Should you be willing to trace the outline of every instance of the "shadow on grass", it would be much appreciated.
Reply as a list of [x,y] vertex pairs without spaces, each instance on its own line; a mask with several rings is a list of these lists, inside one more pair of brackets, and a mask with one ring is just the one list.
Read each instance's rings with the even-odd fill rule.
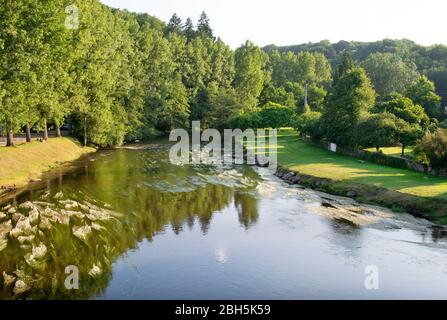
[[355,158],[333,153],[316,146],[307,143],[297,137],[295,133],[278,137],[278,148],[277,150],[279,163],[307,174],[328,178],[356,183],[373,185],[379,187],[387,188],[428,198],[435,197],[447,199],[447,178],[437,177],[405,169],[401,169],[389,167],[364,161],[360,161]]

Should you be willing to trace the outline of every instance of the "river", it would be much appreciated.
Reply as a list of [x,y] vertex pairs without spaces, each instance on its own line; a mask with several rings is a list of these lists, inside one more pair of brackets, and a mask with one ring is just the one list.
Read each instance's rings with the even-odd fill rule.
[[[149,149],[101,151],[49,172],[41,182],[34,183],[3,200],[0,204],[0,299],[410,299],[447,298],[447,230],[406,214],[395,214],[387,209],[359,204],[349,199],[336,197],[289,185],[275,177],[267,169],[240,165],[221,167],[206,165],[177,166],[168,162],[168,145],[162,144]],[[73,289],[73,273],[73,267],[79,271],[77,289]]]

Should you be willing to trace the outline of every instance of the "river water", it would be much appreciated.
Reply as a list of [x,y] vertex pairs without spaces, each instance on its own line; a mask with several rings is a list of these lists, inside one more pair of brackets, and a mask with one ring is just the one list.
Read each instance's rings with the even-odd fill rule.
[[[275,177],[267,169],[244,166],[215,167],[210,165],[176,166],[168,162],[168,145],[162,145],[149,149],[102,151],[48,173],[41,182],[35,183],[0,202],[0,299],[351,299],[380,299],[447,298],[447,239],[445,229],[405,214],[394,214],[386,209],[358,204],[351,200],[327,195],[287,184]],[[77,272],[78,289],[73,289]]]

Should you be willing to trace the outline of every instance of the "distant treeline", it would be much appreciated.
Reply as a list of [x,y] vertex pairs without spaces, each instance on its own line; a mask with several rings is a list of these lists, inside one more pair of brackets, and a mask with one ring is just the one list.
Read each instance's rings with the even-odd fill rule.
[[415,65],[417,72],[426,76],[436,84],[437,92],[443,99],[443,105],[447,106],[447,45],[421,46],[410,40],[404,39],[400,40],[386,39],[383,40],[374,42],[340,41],[336,43],[332,43],[328,40],[324,40],[317,43],[310,43],[286,46],[280,46],[270,45],[263,48],[268,54],[278,49],[279,52],[292,52],[296,54],[300,52],[317,52],[325,55],[333,66],[337,65],[340,61],[342,52],[348,52],[355,61],[361,63],[368,59],[371,54],[383,54],[386,56],[392,56],[396,59],[402,61],[411,67]]

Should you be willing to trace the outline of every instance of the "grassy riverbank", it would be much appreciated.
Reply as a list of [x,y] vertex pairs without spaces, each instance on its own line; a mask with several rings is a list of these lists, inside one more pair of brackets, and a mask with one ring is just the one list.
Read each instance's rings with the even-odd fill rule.
[[351,157],[330,152],[321,148],[300,140],[295,132],[287,130],[279,133],[278,142],[278,161],[282,165],[302,173],[319,177],[377,186],[398,191],[404,193],[425,197],[439,197],[447,200],[447,178],[430,176],[425,174],[403,169],[399,169],[362,161]]
[[27,144],[22,144],[16,147],[0,147],[0,186],[3,190],[14,187],[20,187],[25,185],[32,179],[38,178],[43,172],[64,162],[70,161],[74,160],[87,153],[94,152],[95,148],[83,147],[75,140],[70,138],[52,138],[43,143],[37,141]]
[[300,139],[296,132],[292,130],[282,130],[278,134],[278,162],[281,167],[297,173],[301,176],[300,184],[333,194],[345,195],[352,190],[357,194],[356,198],[361,201],[375,203],[398,210],[404,210],[414,214],[426,217],[438,223],[447,223],[447,178],[436,177],[408,170],[394,168],[361,161],[355,158],[333,153],[308,143]]

